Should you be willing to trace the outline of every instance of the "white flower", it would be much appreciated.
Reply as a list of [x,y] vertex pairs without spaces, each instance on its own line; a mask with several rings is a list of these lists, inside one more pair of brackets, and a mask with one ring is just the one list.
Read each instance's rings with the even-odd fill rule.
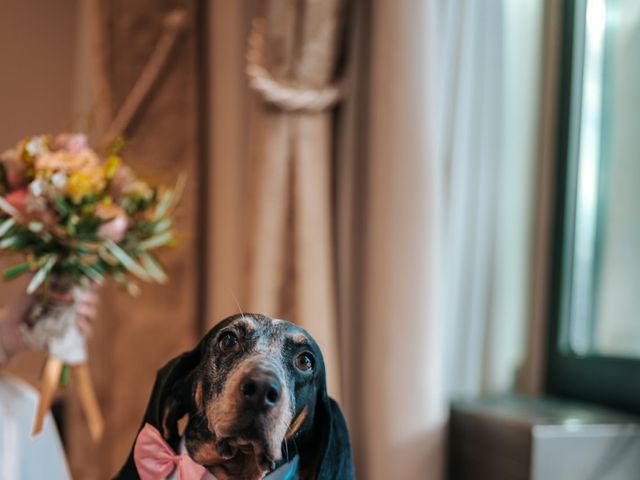
[[66,187],[68,178],[67,179],[67,175],[63,172],[58,172],[51,176],[51,184],[56,188],[59,190],[63,190]]
[[31,194],[35,197],[40,197],[43,195],[44,191],[44,184],[43,180],[38,178],[31,182],[29,186],[29,190]]
[[37,136],[28,140],[24,147],[28,154],[35,157],[44,153],[48,151],[47,142],[45,136]]

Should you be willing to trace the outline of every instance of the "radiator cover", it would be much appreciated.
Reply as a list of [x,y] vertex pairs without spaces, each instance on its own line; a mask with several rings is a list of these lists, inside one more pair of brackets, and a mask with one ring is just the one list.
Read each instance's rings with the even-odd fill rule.
[[449,434],[449,480],[640,480],[640,418],[589,405],[547,398],[536,399],[508,396],[454,401],[451,406]]

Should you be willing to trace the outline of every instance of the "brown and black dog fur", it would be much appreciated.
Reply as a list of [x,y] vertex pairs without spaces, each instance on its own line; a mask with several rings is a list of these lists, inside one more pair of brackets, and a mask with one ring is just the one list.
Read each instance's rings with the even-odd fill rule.
[[[348,429],[337,403],[328,396],[323,358],[318,345],[306,331],[291,323],[257,314],[239,314],[226,319],[217,325],[206,335],[195,349],[172,360],[159,371],[142,425],[149,423],[160,431],[171,447],[177,452],[183,434],[190,457],[206,467],[219,480],[258,480],[294,456],[299,454],[299,480],[351,480],[355,478]],[[115,479],[139,479],[132,453]],[[178,421],[187,418],[186,427],[181,433]]]

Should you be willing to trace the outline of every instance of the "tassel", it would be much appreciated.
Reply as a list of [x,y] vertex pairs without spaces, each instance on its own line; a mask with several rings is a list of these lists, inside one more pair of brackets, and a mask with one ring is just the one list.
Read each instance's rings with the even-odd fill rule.
[[80,402],[85,414],[91,436],[94,442],[98,443],[102,438],[105,427],[104,421],[91,379],[89,368],[87,362],[72,366],[72,372],[77,383]]
[[39,435],[43,429],[45,417],[49,410],[52,404],[54,395],[59,383],[60,378],[64,365],[63,361],[57,358],[51,356],[47,358],[43,371],[43,374],[40,386],[40,391],[38,405],[36,411],[32,434],[33,437]]
[[[85,415],[92,440],[97,443],[102,439],[105,427],[104,420],[97,399],[87,363],[70,366],[77,385],[80,403]],[[45,364],[41,381],[39,399],[32,432],[32,436],[37,436],[42,432],[46,415],[50,409],[64,369],[69,367],[60,359],[50,356]]]

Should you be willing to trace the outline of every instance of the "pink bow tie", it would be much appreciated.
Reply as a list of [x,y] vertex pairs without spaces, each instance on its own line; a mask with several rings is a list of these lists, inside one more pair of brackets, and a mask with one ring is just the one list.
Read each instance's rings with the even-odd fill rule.
[[162,480],[169,476],[177,467],[178,471],[178,480],[201,480],[206,473],[206,469],[194,461],[187,455],[177,455],[167,443],[156,428],[147,423],[140,432],[137,438],[134,449],[134,458],[136,467],[140,476],[141,480]]

